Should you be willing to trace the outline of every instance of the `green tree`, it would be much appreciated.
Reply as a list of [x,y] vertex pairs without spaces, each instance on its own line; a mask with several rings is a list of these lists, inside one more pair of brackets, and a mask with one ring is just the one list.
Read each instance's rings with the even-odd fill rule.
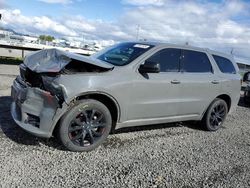
[[51,42],[52,41],[55,39],[53,36],[47,35],[40,35],[39,38],[40,40],[47,41]]

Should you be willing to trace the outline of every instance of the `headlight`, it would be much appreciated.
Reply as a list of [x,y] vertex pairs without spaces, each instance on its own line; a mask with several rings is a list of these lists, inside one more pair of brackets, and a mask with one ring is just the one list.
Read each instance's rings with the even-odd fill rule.
[[63,94],[62,87],[55,82],[55,81],[57,77],[46,76],[42,76],[43,85],[45,90],[51,93],[51,95],[52,95],[56,96],[59,100],[60,101],[64,100]]

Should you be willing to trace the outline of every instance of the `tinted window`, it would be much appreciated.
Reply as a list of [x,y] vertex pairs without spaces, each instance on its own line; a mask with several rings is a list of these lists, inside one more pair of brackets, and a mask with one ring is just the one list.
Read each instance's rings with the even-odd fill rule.
[[221,72],[226,73],[235,74],[236,72],[235,68],[234,68],[233,64],[229,59],[219,56],[213,55],[213,57],[217,64]]
[[170,49],[164,49],[157,52],[147,60],[146,61],[145,63],[155,63],[153,64],[159,63],[160,65],[160,72],[178,72],[179,70],[180,58],[181,50],[177,49],[173,49],[169,48]]
[[97,58],[101,60],[109,63],[114,65],[121,66],[128,64],[147,51],[153,47],[153,45],[151,45],[136,43],[129,42],[127,43],[121,43],[112,47],[106,51],[100,54],[99,53]]
[[185,72],[195,72],[199,73],[212,72],[212,69],[211,64],[206,54],[202,52],[193,51],[189,50],[182,50],[183,54],[181,62],[181,70]]

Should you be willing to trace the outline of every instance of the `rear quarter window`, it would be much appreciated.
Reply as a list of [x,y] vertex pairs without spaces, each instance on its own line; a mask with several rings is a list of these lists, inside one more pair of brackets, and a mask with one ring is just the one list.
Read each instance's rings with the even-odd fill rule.
[[234,66],[232,62],[228,59],[220,56],[214,55],[213,56],[213,57],[221,72],[223,73],[232,74],[236,74],[236,71]]

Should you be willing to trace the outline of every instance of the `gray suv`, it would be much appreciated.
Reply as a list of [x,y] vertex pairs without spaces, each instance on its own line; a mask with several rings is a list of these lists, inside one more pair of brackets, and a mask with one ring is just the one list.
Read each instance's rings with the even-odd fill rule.
[[233,111],[239,101],[241,84],[237,66],[231,56],[209,50],[192,47],[157,43],[126,42],[115,45],[89,57],[79,55],[61,51],[56,49],[42,50],[29,55],[20,66],[20,75],[15,80],[12,87],[12,96],[13,100],[11,111],[13,118],[18,125],[27,131],[37,136],[48,138],[57,133],[63,145],[68,149],[74,151],[89,151],[102,144],[112,130],[125,127],[193,120],[200,121],[202,126],[210,131],[215,131],[221,127],[226,117],[227,113]]

